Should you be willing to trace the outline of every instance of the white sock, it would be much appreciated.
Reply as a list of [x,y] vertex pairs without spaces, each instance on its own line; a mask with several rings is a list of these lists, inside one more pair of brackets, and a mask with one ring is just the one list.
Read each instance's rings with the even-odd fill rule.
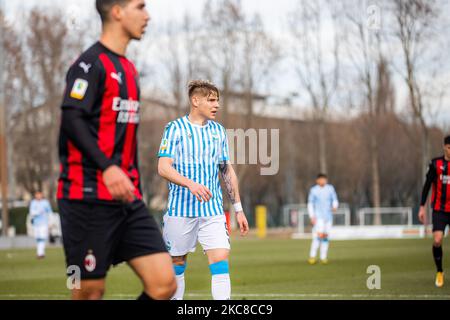
[[45,241],[38,241],[37,244],[37,255],[40,256],[44,256],[45,254]]
[[320,241],[317,237],[314,237],[311,244],[310,254],[310,258],[315,258],[321,242]]
[[212,280],[211,285],[212,295],[214,300],[230,300],[231,296],[231,286],[229,273],[223,273],[225,274],[220,274],[212,275]]
[[329,246],[329,243],[328,238],[327,240],[323,240],[321,241],[320,252],[320,259],[323,260],[327,259],[328,250]]
[[181,274],[176,276],[177,289],[175,293],[172,297],[171,300],[183,300],[185,289],[185,282],[184,273]]

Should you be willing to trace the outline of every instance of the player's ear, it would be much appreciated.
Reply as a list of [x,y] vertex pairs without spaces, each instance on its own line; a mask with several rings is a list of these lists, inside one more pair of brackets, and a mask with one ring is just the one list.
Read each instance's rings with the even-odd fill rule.
[[197,95],[193,95],[195,96],[192,96],[191,101],[192,105],[195,107],[199,106],[198,105],[199,100]]
[[121,20],[122,14],[123,11],[121,6],[118,4],[114,4],[116,5],[113,5],[110,11],[110,17],[114,20]]

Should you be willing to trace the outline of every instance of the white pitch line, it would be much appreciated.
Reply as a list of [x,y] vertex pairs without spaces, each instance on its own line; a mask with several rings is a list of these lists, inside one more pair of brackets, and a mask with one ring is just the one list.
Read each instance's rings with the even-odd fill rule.
[[[350,298],[383,298],[412,299],[416,298],[429,299],[433,298],[450,299],[450,295],[446,294],[442,295],[434,294],[418,294],[414,295],[408,294],[338,294],[330,294],[310,293],[302,294],[288,293],[284,294],[280,293],[263,293],[259,294],[255,293],[233,293],[232,297],[273,298]],[[57,294],[0,294],[0,298],[22,298],[27,299],[64,298],[69,298],[69,294],[65,295]],[[117,298],[130,299],[134,299],[138,296],[129,294],[112,294],[108,297]],[[207,293],[186,293],[185,297],[211,297],[211,294]]]

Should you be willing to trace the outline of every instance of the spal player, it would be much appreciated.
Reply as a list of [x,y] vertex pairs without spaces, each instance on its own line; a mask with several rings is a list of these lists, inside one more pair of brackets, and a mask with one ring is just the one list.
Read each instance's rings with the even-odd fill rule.
[[328,180],[326,175],[322,173],[317,175],[316,184],[310,190],[308,198],[308,211],[311,222],[313,226],[313,237],[308,262],[315,265],[317,252],[320,247],[320,260],[323,265],[328,263],[329,236],[333,222],[333,212],[336,212],[339,204],[335,189],[331,184],[328,184]]
[[248,224],[240,200],[237,177],[229,161],[227,137],[224,127],[214,121],[219,108],[219,91],[212,83],[205,81],[198,80],[189,82],[188,91],[191,109],[189,114],[171,122],[165,128],[158,156],[159,160],[158,168],[160,175],[169,181],[169,191],[168,208],[164,217],[163,236],[173,261],[178,289],[172,299],[183,300],[185,286],[184,275],[187,264],[187,255],[195,249],[198,240],[207,256],[212,277],[211,284],[212,298],[216,300],[230,300],[231,290],[228,261],[230,244],[223,208],[219,174],[221,175],[228,195],[234,207],[241,234],[245,235],[248,231]]

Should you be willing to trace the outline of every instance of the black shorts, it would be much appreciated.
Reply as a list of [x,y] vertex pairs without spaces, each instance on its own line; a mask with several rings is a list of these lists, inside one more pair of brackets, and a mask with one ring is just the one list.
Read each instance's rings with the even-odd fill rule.
[[450,225],[450,213],[448,212],[437,211],[433,210],[432,217],[433,228],[432,231],[444,231],[447,225]]
[[138,200],[126,205],[115,205],[93,203],[71,200],[59,200],[58,205],[60,213],[64,248],[68,270],[68,275],[73,273],[73,269],[68,266],[78,266],[80,271],[81,279],[100,279],[105,277],[110,266],[138,257],[167,251],[160,229],[143,202]]

